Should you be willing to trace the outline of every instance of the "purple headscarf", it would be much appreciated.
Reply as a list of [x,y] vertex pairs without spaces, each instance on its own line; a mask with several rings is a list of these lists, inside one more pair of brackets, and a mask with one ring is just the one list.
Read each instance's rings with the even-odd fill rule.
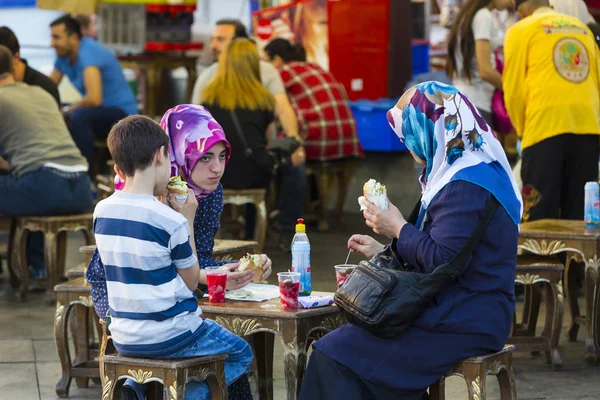
[[[231,147],[225,136],[223,129],[207,110],[203,106],[188,104],[183,104],[169,109],[162,117],[160,124],[170,138],[169,154],[171,165],[171,176],[179,176],[188,183],[188,187],[192,189],[198,199],[202,199],[212,193],[197,186],[191,179],[192,170],[200,159],[218,142],[224,142],[227,150],[226,163],[231,157]],[[122,190],[125,183],[117,176],[115,180],[115,190]]]
[[170,139],[170,147],[169,152],[171,164],[171,176],[180,175],[194,192],[197,198],[201,199],[212,193],[197,186],[191,179],[192,170],[209,149],[219,142],[224,142],[227,150],[226,163],[231,157],[231,147],[225,136],[223,129],[207,110],[203,106],[188,104],[183,104],[170,109],[164,114],[160,122],[161,127],[165,130]]

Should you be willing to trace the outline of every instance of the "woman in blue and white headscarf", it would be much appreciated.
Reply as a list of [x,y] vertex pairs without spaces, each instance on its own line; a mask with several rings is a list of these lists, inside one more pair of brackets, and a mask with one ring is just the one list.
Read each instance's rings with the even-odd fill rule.
[[[367,225],[377,233],[398,239],[394,249],[407,267],[422,273],[430,273],[438,266],[451,260],[465,244],[475,229],[490,197],[494,196],[500,204],[473,253],[466,273],[439,294],[408,330],[393,339],[383,339],[349,323],[315,343],[302,388],[301,399],[387,399],[418,400],[427,398],[426,389],[464,358],[501,350],[510,334],[515,303],[514,288],[518,227],[522,211],[522,200],[502,147],[481,115],[466,96],[453,87],[436,82],[426,82],[408,90],[387,114],[389,123],[419,164],[423,164],[421,209],[416,225],[408,224],[395,205],[384,211],[370,203],[364,213]],[[385,247],[369,236],[355,235],[349,239],[349,248],[370,258]]]

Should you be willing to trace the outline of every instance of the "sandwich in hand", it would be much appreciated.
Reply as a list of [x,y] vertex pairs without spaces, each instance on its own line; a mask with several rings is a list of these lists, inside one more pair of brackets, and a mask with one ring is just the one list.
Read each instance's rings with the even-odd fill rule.
[[178,203],[185,204],[187,200],[188,194],[188,187],[186,182],[182,180],[180,176],[175,176],[170,178],[167,188],[169,192],[174,195]]
[[365,198],[379,208],[383,210],[387,210],[389,206],[386,187],[373,179],[371,179],[363,185],[363,194],[365,195],[358,198],[358,202],[360,206],[361,212],[367,208],[364,202]]
[[252,254],[254,255],[247,254],[247,256],[240,259],[240,265],[237,271],[248,271],[250,270],[255,272],[252,281],[256,283],[262,282],[261,277],[264,272],[262,268],[262,262],[260,254]]

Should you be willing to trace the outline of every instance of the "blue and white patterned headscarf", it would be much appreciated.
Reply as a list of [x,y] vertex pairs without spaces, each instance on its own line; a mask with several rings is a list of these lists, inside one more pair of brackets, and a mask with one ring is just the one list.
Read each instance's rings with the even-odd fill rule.
[[437,82],[425,82],[410,89],[404,94],[394,108],[390,109],[387,114],[388,121],[400,140],[420,159],[427,163],[421,181],[423,190],[422,205],[425,211],[433,198],[447,183],[458,180],[469,181],[491,192],[504,207],[515,223],[519,224],[522,213],[522,198],[504,151],[501,145],[484,119],[466,96],[454,87]]

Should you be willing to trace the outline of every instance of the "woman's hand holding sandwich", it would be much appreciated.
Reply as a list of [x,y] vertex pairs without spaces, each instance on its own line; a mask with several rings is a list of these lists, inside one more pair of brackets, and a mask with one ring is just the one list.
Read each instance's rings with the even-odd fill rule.
[[392,238],[399,238],[399,233],[403,226],[407,223],[405,219],[398,209],[390,201],[388,210],[383,210],[368,200],[364,198],[364,204],[367,208],[363,211],[363,215],[366,221],[367,226],[373,229],[374,232]]

